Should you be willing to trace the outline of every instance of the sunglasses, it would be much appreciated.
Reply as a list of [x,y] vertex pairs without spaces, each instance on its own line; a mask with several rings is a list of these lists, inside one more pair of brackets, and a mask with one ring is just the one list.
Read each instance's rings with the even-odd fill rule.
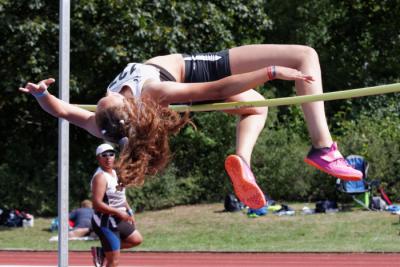
[[113,152],[107,152],[99,154],[102,155],[100,156],[104,158],[109,157],[114,157],[115,155],[115,153]]

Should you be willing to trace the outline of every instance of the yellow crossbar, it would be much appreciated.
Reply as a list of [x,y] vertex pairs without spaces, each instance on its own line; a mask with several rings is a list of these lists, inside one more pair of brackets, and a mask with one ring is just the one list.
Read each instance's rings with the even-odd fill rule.
[[[313,95],[309,95],[288,97],[254,101],[232,102],[191,105],[170,105],[170,108],[179,112],[188,111],[195,112],[225,110],[231,110],[249,107],[266,107],[264,106],[272,107],[276,106],[300,104],[319,101],[327,101],[367,96],[391,93],[400,92],[400,83],[395,83],[393,84],[385,85],[346,90],[326,93]],[[82,108],[92,111],[96,111],[96,105],[76,105]]]

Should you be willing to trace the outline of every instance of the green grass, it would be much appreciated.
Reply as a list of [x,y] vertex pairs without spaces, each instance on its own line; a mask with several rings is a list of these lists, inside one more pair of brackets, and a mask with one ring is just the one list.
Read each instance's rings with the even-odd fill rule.
[[[243,212],[233,213],[222,212],[223,204],[210,204],[208,205],[182,206],[159,211],[145,212],[136,215],[137,226],[144,237],[144,243],[136,250],[145,251],[244,251],[285,252],[400,252],[399,242],[400,238],[399,234],[400,228],[399,217],[386,212],[371,212],[358,210],[331,214],[325,214],[303,215],[298,211],[295,216],[278,216],[271,214],[256,218],[248,218]],[[57,233],[48,232],[51,219],[35,218],[35,226],[31,228],[0,228],[0,249],[14,249],[57,250],[57,242],[48,242],[49,238]],[[91,246],[99,244],[98,241],[69,241],[69,250],[86,250]],[[300,210],[304,204],[292,204],[291,207]]]

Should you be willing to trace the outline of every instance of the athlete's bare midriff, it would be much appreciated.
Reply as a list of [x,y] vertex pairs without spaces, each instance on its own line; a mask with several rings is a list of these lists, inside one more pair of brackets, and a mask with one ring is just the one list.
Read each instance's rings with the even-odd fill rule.
[[145,63],[150,63],[158,65],[162,67],[168,71],[171,75],[173,75],[177,82],[182,82],[184,81],[185,73],[185,66],[183,58],[181,54],[169,54],[171,55],[160,56],[154,57],[146,61]]

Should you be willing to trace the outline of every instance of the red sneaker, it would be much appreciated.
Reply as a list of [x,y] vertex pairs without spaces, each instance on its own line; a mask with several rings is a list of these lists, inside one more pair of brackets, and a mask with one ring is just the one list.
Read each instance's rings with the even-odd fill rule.
[[265,197],[263,193],[257,184],[254,176],[252,172],[247,164],[242,158],[237,155],[229,155],[225,161],[225,168],[231,180],[236,196],[247,206],[253,209],[258,209],[264,207],[267,203]]

